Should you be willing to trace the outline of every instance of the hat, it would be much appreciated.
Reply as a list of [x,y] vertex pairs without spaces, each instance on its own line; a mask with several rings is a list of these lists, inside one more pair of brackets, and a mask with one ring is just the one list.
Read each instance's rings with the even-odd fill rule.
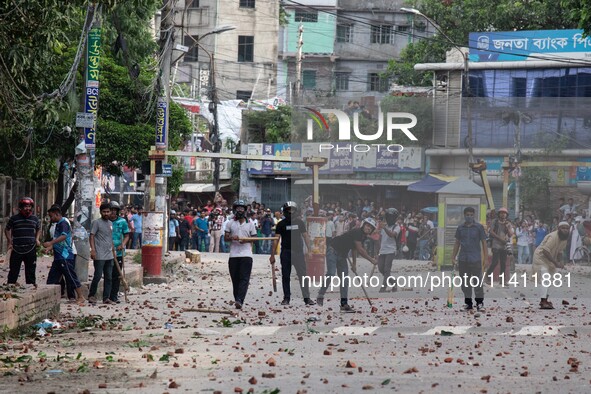
[[176,214],[176,211],[175,210],[171,210],[170,213],[171,215]]
[[570,227],[570,224],[566,221],[562,221],[558,224],[558,228],[559,227],[565,226]]

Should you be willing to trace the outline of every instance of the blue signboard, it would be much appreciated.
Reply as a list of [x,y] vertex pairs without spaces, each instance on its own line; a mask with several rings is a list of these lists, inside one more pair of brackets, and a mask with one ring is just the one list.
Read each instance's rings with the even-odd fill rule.
[[506,61],[543,60],[568,58],[573,59],[585,59],[587,54],[591,51],[591,37],[583,37],[583,30],[539,30],[533,31],[485,32],[474,32],[469,34],[470,61],[477,62]]
[[163,98],[159,98],[157,106],[157,111],[156,115],[157,119],[156,136],[156,147],[166,148],[167,142],[167,136],[166,134],[167,130],[166,123],[167,118],[166,114],[167,112],[167,101]]
[[172,175],[172,164],[168,164],[164,163],[162,165],[162,175],[166,177],[171,177]]

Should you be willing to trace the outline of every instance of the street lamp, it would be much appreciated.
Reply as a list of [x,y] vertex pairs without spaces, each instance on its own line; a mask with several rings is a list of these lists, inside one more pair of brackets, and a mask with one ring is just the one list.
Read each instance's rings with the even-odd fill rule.
[[[464,65],[463,76],[463,83],[468,96],[468,135],[467,141],[469,157],[469,163],[474,163],[473,152],[473,136],[472,129],[470,89],[469,72],[469,65],[468,54],[463,51],[441,28],[435,21],[418,10],[414,8],[401,7],[400,10],[407,13],[418,15],[424,18],[453,46],[457,49],[462,56]],[[471,176],[472,172],[471,170],[469,175]]]

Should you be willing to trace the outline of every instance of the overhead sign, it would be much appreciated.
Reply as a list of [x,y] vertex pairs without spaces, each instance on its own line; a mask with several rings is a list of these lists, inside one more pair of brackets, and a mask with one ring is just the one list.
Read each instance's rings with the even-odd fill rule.
[[542,60],[587,59],[591,48],[591,37],[585,37],[583,30],[536,30],[531,31],[485,32],[474,32],[469,34],[470,61],[477,62],[506,61]]

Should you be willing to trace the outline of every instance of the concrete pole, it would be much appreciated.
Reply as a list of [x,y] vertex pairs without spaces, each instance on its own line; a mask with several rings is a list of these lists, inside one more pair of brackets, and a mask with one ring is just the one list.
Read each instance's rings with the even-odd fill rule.
[[164,281],[161,275],[162,263],[162,251],[167,252],[168,242],[168,222],[167,189],[166,177],[155,174],[157,160],[166,163],[166,151],[168,150],[169,132],[170,80],[171,73],[172,53],[175,38],[174,23],[174,0],[167,0],[162,11],[161,27],[160,31],[161,71],[159,83],[159,95],[157,107],[156,145],[156,155],[150,155],[151,164],[150,189],[148,207],[148,212],[144,215],[142,223],[142,264],[145,273],[152,282]]
[[297,52],[296,55],[296,78],[295,95],[296,101],[300,96],[301,87],[302,73],[302,58],[303,38],[303,34],[304,28],[302,23],[300,23],[298,30]]

